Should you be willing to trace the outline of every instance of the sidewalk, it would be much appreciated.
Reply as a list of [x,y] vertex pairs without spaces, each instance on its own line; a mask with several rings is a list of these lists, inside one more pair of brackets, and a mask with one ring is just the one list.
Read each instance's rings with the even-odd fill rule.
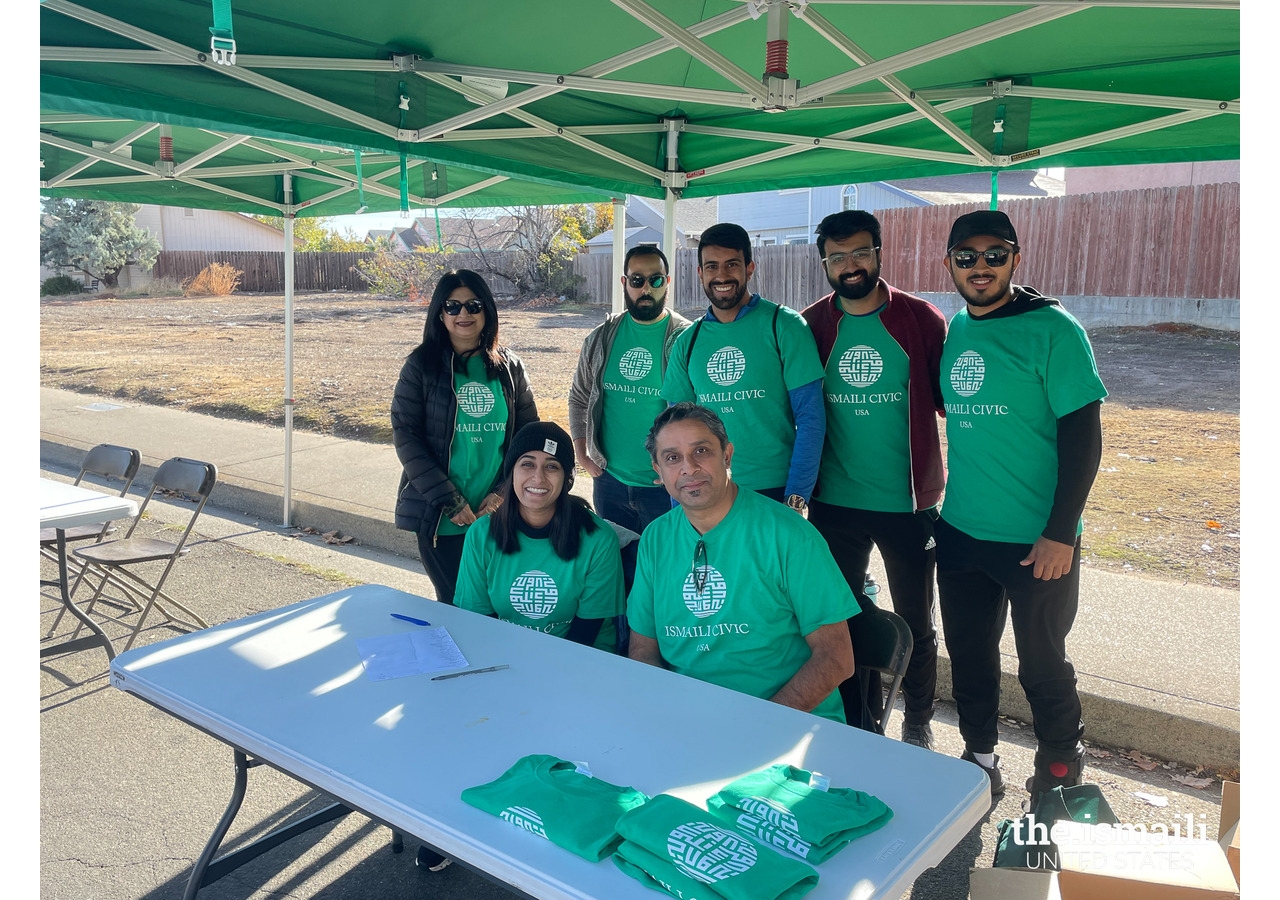
[[[1221,767],[1240,766],[1239,659],[1239,592],[1083,569],[1080,609],[1068,646],[1078,674],[1088,739],[1113,747],[1137,749],[1163,759]],[[142,452],[143,469],[134,487],[147,486],[156,466],[173,455],[202,459],[217,464],[220,478],[210,503],[283,525],[284,429],[111,400],[41,387],[41,466],[75,472],[88,448],[103,442],[135,447]],[[392,512],[400,468],[392,447],[294,431],[291,525],[351,535],[361,544],[417,560],[414,535],[394,529]],[[1003,648],[1004,676],[1002,713],[1029,722],[1029,713],[1016,678],[1016,658],[1011,630],[1007,628]],[[940,645],[938,695],[950,697],[950,663]],[[878,558],[873,557],[872,570],[882,585],[887,584]],[[576,492],[590,497],[589,478],[581,478]]]

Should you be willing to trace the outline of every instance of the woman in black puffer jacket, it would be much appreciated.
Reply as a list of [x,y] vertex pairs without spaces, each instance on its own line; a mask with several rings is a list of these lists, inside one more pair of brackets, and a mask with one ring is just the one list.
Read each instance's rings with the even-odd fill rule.
[[510,440],[522,426],[539,418],[522,361],[511,350],[498,344],[498,311],[491,291],[481,275],[465,269],[445,273],[432,294],[421,344],[406,357],[390,406],[394,446],[403,468],[395,509],[395,527],[416,532],[423,566],[434,586],[437,600],[452,604],[467,526],[498,507],[502,461]]

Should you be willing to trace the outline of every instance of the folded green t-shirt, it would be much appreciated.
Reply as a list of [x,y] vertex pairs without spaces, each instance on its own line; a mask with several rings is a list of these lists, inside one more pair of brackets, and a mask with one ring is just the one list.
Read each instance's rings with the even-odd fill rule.
[[797,900],[818,884],[818,873],[812,868],[726,826],[705,811],[672,795],[660,794],[626,813],[617,822],[618,834],[624,839],[614,855],[614,862],[623,871],[648,886],[686,900]]
[[647,796],[633,788],[618,786],[580,771],[578,764],[547,755],[530,755],[519,760],[495,781],[466,789],[460,796],[464,802],[497,816],[593,862],[597,862],[612,854],[621,841],[615,826],[621,814],[646,802]]
[[822,862],[854,839],[882,827],[894,814],[881,800],[869,794],[848,788],[834,787],[823,789],[824,779],[806,770],[786,765],[775,765],[735,780],[707,801],[708,810],[719,819],[766,844],[789,852],[814,864]]

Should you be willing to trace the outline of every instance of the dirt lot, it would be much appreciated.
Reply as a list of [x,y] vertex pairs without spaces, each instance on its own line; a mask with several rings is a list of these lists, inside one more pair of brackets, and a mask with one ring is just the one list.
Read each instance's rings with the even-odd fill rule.
[[[1239,588],[1239,335],[1177,326],[1091,330],[1099,370],[1111,396],[1103,407],[1104,447],[1102,466],[1085,514],[1084,553],[1089,566],[1216,586]],[[204,413],[278,424],[283,421],[284,302],[281,295],[234,295],[226,298],[113,300],[44,298],[41,302],[41,381],[46,385],[136,401],[177,406]],[[296,296],[294,322],[295,426],[375,442],[389,442],[389,402],[403,357],[421,340],[423,305],[359,294],[319,294]],[[502,306],[500,338],[525,360],[541,414],[567,425],[567,392],[582,338],[605,317],[603,307],[541,308]]]

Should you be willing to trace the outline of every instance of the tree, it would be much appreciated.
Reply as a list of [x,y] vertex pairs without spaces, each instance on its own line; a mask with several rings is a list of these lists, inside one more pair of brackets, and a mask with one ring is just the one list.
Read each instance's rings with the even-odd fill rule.
[[135,225],[134,216],[140,207],[135,204],[61,198],[41,198],[40,248],[41,262],[49,268],[74,267],[109,288],[117,287],[119,272],[128,264],[150,269],[155,263],[162,246],[151,232]]
[[[367,243],[356,237],[354,230],[349,227],[340,233],[332,228],[330,217],[295,218],[293,230],[295,241],[302,241],[301,246],[294,248],[302,252],[364,251],[369,249]],[[254,215],[254,219],[284,232],[284,219],[280,217]]]
[[613,213],[611,203],[558,206],[510,207],[495,219],[482,218],[466,211],[461,217],[464,224],[459,242],[463,248],[477,255],[485,269],[512,282],[520,296],[535,295],[574,296],[582,278],[573,274],[573,261],[590,238],[612,227]]

